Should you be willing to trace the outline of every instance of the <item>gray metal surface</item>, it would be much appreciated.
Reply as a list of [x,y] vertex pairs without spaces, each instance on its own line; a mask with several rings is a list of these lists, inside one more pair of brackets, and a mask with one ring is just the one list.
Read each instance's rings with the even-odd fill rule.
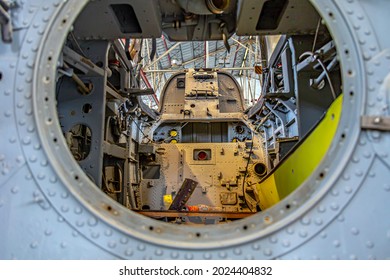
[[[156,37],[161,36],[161,14],[159,9],[154,0],[139,1],[135,0],[103,0],[99,1],[89,1],[85,9],[82,11],[81,16],[75,23],[74,28],[76,38],[91,40],[107,40],[120,38],[149,37]],[[113,6],[118,8],[117,13],[121,11],[123,12],[113,19],[112,15],[115,14]],[[92,18],[100,20],[89,20]],[[135,29],[130,27],[136,25]],[[122,20],[118,19],[125,18]]]
[[[238,14],[239,19],[237,23],[237,35],[245,35],[249,34],[254,35],[261,35],[284,34],[288,33],[297,34],[307,34],[314,33],[316,24],[320,18],[308,1],[294,0],[274,0],[270,1],[266,0],[244,0],[240,2]],[[267,11],[267,5],[269,5],[270,9],[273,14],[268,16],[262,16],[262,10]],[[276,26],[274,27],[268,23],[274,21],[275,21]],[[272,5],[273,1],[276,5]]]
[[70,259],[225,259],[298,258],[384,259],[390,257],[390,221],[387,217],[389,212],[390,136],[388,132],[376,130],[361,131],[360,116],[388,116],[390,93],[389,77],[390,43],[386,31],[390,1],[311,1],[325,20],[333,36],[338,49],[342,68],[343,88],[345,95],[341,122],[330,150],[312,176],[296,191],[275,207],[251,217],[226,225],[196,228],[163,224],[127,211],[97,190],[74,160],[61,136],[54,98],[56,59],[48,59],[58,57],[67,32],[87,1],[33,0],[17,1],[19,5],[12,10],[13,44],[0,44],[1,99],[0,106],[0,216],[1,224],[0,259],[47,259],[51,258]]

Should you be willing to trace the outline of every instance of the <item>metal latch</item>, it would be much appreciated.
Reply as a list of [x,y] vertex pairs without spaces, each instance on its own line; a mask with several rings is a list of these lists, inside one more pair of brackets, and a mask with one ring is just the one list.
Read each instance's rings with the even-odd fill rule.
[[12,41],[12,33],[13,33],[11,16],[9,12],[11,7],[11,5],[9,5],[14,3],[8,3],[4,0],[0,0],[0,22],[1,28],[2,40],[6,43],[11,43]]
[[361,125],[362,129],[371,130],[390,131],[390,117],[376,116],[362,116],[361,119]]

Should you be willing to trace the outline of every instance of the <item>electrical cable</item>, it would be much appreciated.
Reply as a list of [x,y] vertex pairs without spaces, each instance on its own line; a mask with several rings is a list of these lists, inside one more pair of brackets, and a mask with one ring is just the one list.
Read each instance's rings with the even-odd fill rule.
[[320,58],[317,58],[317,60],[318,62],[325,72],[326,76],[328,80],[331,92],[334,100],[336,99],[336,95],[333,84],[331,80],[330,75],[328,70]]
[[313,44],[312,49],[312,53],[314,53],[315,47],[317,40],[320,26],[321,22],[322,19],[320,18],[318,22],[315,35]]
[[88,58],[87,56],[82,49],[77,40],[73,32],[74,31],[70,32],[70,36],[71,34],[72,39],[76,45],[81,54],[82,55],[86,58]]

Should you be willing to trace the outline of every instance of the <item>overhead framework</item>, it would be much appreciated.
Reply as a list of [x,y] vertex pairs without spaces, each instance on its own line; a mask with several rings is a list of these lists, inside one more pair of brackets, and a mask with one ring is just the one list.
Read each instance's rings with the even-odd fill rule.
[[[144,39],[142,43],[141,55],[142,59],[141,63],[143,71],[146,75],[148,81],[143,86],[147,87],[148,82],[159,97],[166,82],[172,74],[183,69],[196,68],[217,68],[226,71],[235,76],[244,92],[245,100],[247,106],[253,105],[258,98],[261,92],[261,76],[259,70],[255,71],[255,65],[260,69],[265,65],[267,54],[261,52],[261,42],[265,39],[258,36],[240,36],[234,35],[227,41],[230,47],[230,51],[228,51],[222,40],[210,41],[170,42],[164,35],[156,40],[155,56],[150,60],[153,47],[153,39]],[[151,102],[150,105],[156,105]]]

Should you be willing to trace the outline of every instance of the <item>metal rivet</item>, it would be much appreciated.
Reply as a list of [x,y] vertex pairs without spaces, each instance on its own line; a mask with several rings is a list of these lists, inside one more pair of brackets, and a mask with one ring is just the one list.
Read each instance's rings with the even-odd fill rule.
[[330,208],[335,211],[339,209],[339,205],[338,204],[334,202],[334,203],[331,204]]
[[56,192],[51,190],[48,192],[48,194],[50,197],[54,197],[56,194]]
[[125,251],[125,255],[128,256],[132,256],[133,254],[133,250],[132,249],[128,249]]
[[83,227],[85,223],[84,222],[79,220],[79,221],[76,222],[76,226],[79,227]]
[[300,230],[299,235],[299,236],[303,238],[307,237],[308,234],[307,231],[303,230]]
[[138,250],[140,251],[144,251],[146,248],[147,247],[143,244],[139,244],[137,247]]
[[37,157],[35,155],[31,155],[29,158],[29,160],[31,163],[35,163],[37,161]]
[[29,145],[31,142],[31,138],[28,136],[23,139],[23,144],[25,145]]
[[354,227],[352,228],[351,229],[351,233],[354,235],[358,235],[360,231],[358,231],[360,230]]
[[367,248],[372,249],[374,247],[374,243],[371,241],[367,241],[366,244]]
[[291,235],[294,234],[294,229],[290,227],[288,228],[287,228],[286,232]]
[[316,218],[314,222],[315,222],[316,225],[322,225],[323,221],[321,218]]
[[93,217],[88,220],[88,225],[94,227],[92,226],[96,226],[98,223],[97,219]]
[[371,152],[367,151],[365,151],[363,155],[364,155],[365,158],[370,158],[372,156]]
[[381,137],[381,133],[378,131],[372,131],[371,134],[374,139],[379,139]]
[[19,187],[16,186],[12,188],[11,191],[13,194],[17,194],[19,191]]
[[273,236],[274,237],[272,237],[269,239],[271,243],[275,244],[276,243],[278,242],[278,238]]
[[352,158],[352,162],[357,163],[359,162],[359,158],[355,156]]
[[26,120],[24,119],[20,119],[18,123],[20,126],[24,126],[26,124]]
[[30,125],[27,129],[27,130],[29,133],[33,133],[35,130],[34,126]]
[[268,248],[266,249],[265,249],[263,253],[264,253],[265,256],[271,256],[273,252],[272,251],[272,250]]
[[20,164],[24,162],[24,160],[23,156],[20,155],[16,157],[16,162]]
[[301,223],[304,225],[309,225],[311,222],[310,218],[307,217],[303,217],[305,218],[301,219]]
[[241,255],[242,254],[242,250],[238,248],[235,248],[233,251],[234,254],[237,255]]
[[374,124],[380,124],[382,120],[380,117],[378,117],[374,118],[374,122],[373,120]]
[[343,177],[344,180],[346,181],[350,180],[350,176],[348,174],[344,174]]
[[355,175],[359,177],[363,176],[363,174],[364,174],[362,170],[356,170],[355,173]]
[[324,213],[326,210],[327,209],[323,206],[319,206],[317,209],[318,212],[320,213]]
[[38,246],[38,242],[35,241],[31,243],[30,246],[32,249],[36,249]]
[[4,167],[2,171],[2,175],[7,175],[8,174],[10,170],[6,167]]

